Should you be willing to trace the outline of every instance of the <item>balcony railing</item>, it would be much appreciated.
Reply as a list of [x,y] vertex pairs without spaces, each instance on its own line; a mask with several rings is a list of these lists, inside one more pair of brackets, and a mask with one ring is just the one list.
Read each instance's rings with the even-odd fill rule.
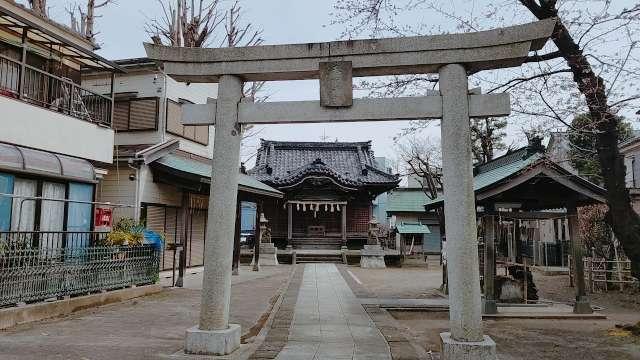
[[68,79],[56,76],[2,55],[0,55],[0,95],[16,98],[38,106],[62,113],[83,120],[105,126],[111,127],[112,100],[108,97],[83,88]]

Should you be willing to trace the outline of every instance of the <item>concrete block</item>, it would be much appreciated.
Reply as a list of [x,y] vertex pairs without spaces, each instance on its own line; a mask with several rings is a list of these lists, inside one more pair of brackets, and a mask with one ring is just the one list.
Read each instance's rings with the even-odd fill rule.
[[384,260],[384,250],[378,245],[364,245],[364,247],[361,251],[360,264],[361,268],[377,269],[386,268]]
[[185,346],[185,352],[189,354],[204,355],[228,355],[240,347],[241,329],[239,324],[229,324],[228,329],[218,330],[201,330],[196,326],[186,331]]
[[442,352],[441,360],[497,360],[496,348],[496,344],[489,336],[485,335],[483,341],[475,342],[462,342],[452,339],[450,332],[440,333]]

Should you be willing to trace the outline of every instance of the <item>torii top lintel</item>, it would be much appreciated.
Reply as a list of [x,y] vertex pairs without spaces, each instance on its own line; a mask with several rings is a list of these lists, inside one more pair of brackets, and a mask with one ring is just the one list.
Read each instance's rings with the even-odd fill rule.
[[474,72],[491,69],[519,66],[531,51],[541,50],[557,24],[554,18],[526,24],[478,32],[429,36],[340,41],[317,43],[227,48],[199,48],[167,47],[148,43],[144,44],[148,57],[163,65],[165,72],[177,80],[188,82],[218,82],[220,75],[236,75],[247,81],[266,81],[312,79],[319,77],[319,66],[320,62],[351,61],[353,68],[353,76],[371,76],[428,73],[435,73],[442,65],[455,63],[464,65],[467,71]]

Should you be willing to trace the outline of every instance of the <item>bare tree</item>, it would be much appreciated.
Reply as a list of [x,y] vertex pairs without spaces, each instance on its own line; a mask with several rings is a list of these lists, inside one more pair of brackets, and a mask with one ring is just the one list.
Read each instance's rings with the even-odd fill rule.
[[161,18],[150,19],[145,25],[145,30],[155,44],[162,44],[170,46],[183,47],[204,47],[208,46],[215,36],[215,33],[224,20],[224,16],[219,9],[219,0],[199,0],[197,7],[195,0],[191,0],[189,5],[186,0],[164,0],[157,0],[161,8],[163,13]]
[[87,0],[86,8],[79,5],[67,8],[67,12],[70,17],[70,25],[71,29],[85,37],[92,42],[96,43],[96,35],[98,34],[95,30],[95,20],[102,16],[96,15],[96,10],[104,7],[115,2],[115,0],[105,0],[98,3],[94,0]]
[[[640,278],[640,217],[631,208],[629,193],[625,186],[625,168],[618,148],[620,115],[636,111],[640,104],[640,52],[637,47],[640,36],[640,3],[603,0],[585,1],[571,0],[508,0],[499,4],[489,0],[466,1],[469,6],[457,7],[454,2],[433,0],[336,0],[335,23],[346,24],[345,35],[351,37],[366,31],[375,36],[389,34],[398,36],[457,31],[475,31],[538,19],[556,18],[557,22],[551,38],[552,42],[545,47],[544,52],[532,54],[525,61],[525,65],[517,69],[490,72],[472,75],[474,85],[484,85],[490,92],[509,91],[513,97],[513,112],[537,120],[544,119],[552,126],[562,125],[571,129],[571,120],[577,114],[585,112],[590,115],[597,154],[602,170],[609,208],[608,221],[631,261],[633,275]],[[448,28],[436,23],[403,24],[399,22],[410,12],[428,20],[437,15],[456,27]],[[430,83],[411,83],[405,86],[429,88],[433,79],[429,77]]]
[[[426,139],[420,138],[416,136],[409,136],[396,143],[399,157],[404,166],[407,170],[405,175],[410,176],[420,183],[422,189],[427,198],[434,200],[441,194],[443,185],[442,180],[441,152],[438,144],[433,144]],[[436,213],[442,234],[444,234],[445,219],[441,208],[437,208]]]
[[438,196],[442,189],[442,172],[440,150],[437,145],[416,136],[410,136],[397,143],[398,154],[407,169],[406,175],[414,177],[420,184],[425,194],[428,198],[433,200]]
[[29,0],[29,4],[32,10],[37,14],[42,17],[47,18],[48,16],[47,1],[45,0]]
[[[242,9],[239,1],[235,1],[227,10],[222,10],[220,0],[199,0],[197,6],[194,0],[187,2],[187,0],[157,0],[163,12],[163,17],[149,20],[146,25],[146,32],[155,44],[180,47],[206,47],[211,45],[219,38],[219,47],[239,47],[256,46],[263,43],[262,30],[256,29],[251,22],[243,23],[242,18]],[[250,82],[243,85],[243,96],[259,102],[267,99],[268,95],[263,93],[264,82]],[[247,140],[256,136],[262,130],[252,126],[244,126],[243,131],[243,148],[246,148]],[[258,149],[253,149],[249,154],[243,157],[243,161],[249,161]]]
[[472,152],[474,158],[477,163],[485,163],[492,160],[496,151],[506,150],[507,147],[503,140],[506,134],[503,129],[508,125],[505,119],[483,118],[475,118],[470,120],[471,128]]

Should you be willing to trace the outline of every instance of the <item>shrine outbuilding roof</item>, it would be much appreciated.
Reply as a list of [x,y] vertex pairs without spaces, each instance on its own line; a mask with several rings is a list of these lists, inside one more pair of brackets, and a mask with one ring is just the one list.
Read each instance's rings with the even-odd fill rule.
[[280,189],[297,185],[302,182],[308,177],[320,176],[329,177],[341,186],[354,189],[365,187],[381,187],[389,189],[396,187],[400,180],[398,175],[393,175],[377,168],[371,148],[371,141],[361,142],[287,142],[266,140],[262,139],[257,155],[256,166],[248,172],[260,181]]
[[424,205],[430,200],[427,196],[422,188],[414,187],[400,187],[389,192],[387,203],[386,211],[389,216],[395,213],[404,213],[408,212],[419,213],[424,213],[425,209]]
[[[570,199],[576,201],[579,206],[605,202],[605,190],[599,186],[590,182],[586,179],[565,169],[545,156],[543,147],[529,145],[504,155],[484,164],[474,167],[474,189],[477,205],[484,202],[497,201],[519,203],[523,203],[523,209],[538,210],[564,208]],[[427,210],[442,206],[446,199],[443,194],[433,200],[429,200],[424,204]]]

